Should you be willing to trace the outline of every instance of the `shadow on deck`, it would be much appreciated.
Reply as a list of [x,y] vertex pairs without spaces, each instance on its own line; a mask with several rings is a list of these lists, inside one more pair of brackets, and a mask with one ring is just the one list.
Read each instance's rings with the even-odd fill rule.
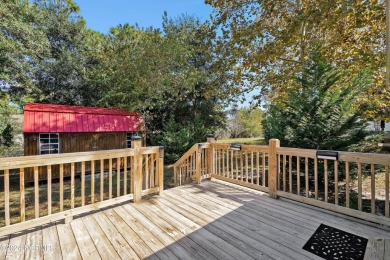
[[302,249],[302,248],[321,223],[328,225],[365,238],[376,237],[390,239],[390,232],[378,226],[373,226],[322,211],[283,199],[276,200],[268,198],[268,194],[220,181],[206,181],[199,185],[188,185],[166,190],[162,196],[145,196],[140,204],[127,203],[117,204],[105,209],[79,216],[68,224],[57,222],[41,226],[1,238],[0,243],[0,258],[19,259],[43,258],[52,259],[136,259],[140,258],[163,259],[322,259]]

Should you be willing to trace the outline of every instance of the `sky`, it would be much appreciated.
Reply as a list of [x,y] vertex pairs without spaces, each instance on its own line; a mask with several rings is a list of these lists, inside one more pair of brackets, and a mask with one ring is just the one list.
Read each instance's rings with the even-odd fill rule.
[[108,33],[110,28],[122,24],[128,23],[134,26],[137,22],[140,27],[147,27],[162,28],[162,16],[165,10],[168,12],[168,16],[173,18],[183,14],[194,15],[203,21],[208,19],[212,11],[211,6],[205,4],[203,0],[168,0],[164,1],[160,0],[113,0],[109,1],[105,0],[74,0],[81,9],[80,14],[86,21],[88,28],[103,33]]

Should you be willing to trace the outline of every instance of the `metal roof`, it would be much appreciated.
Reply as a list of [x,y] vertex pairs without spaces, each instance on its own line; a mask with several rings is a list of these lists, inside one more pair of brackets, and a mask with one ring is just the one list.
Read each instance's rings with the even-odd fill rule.
[[37,133],[86,132],[129,132],[144,131],[145,128],[142,116],[137,113],[131,113],[127,111],[119,109],[100,108],[62,105],[49,104],[27,103],[24,109],[24,114],[23,133]]

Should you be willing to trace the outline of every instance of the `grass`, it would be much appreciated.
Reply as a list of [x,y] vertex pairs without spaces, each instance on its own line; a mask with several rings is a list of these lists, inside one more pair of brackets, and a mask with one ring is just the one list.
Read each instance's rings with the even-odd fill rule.
[[233,143],[251,145],[268,145],[264,138],[262,137],[259,137],[255,138],[235,138],[223,139],[217,140],[217,143]]

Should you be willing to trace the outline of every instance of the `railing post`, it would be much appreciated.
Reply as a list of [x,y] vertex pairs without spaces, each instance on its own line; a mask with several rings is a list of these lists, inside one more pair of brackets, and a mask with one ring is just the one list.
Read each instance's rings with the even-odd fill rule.
[[277,139],[270,139],[269,142],[269,149],[268,172],[268,176],[269,180],[268,181],[269,193],[269,197],[272,198],[277,199],[277,171],[278,171],[276,147],[280,147],[280,141]]
[[159,150],[158,167],[158,179],[159,191],[159,195],[162,195],[164,187],[164,147],[162,146],[161,145]]
[[133,196],[133,202],[136,203],[140,202],[142,195],[142,152],[141,148],[142,144],[142,141],[140,137],[133,137],[131,144],[131,148],[135,149],[134,150],[133,166],[131,176],[132,176]]
[[207,136],[207,142],[211,145],[209,146],[208,161],[208,173],[211,179],[211,174],[214,174],[214,144],[216,140],[214,135],[212,134],[211,134]]
[[201,182],[201,161],[202,145],[200,144],[198,144],[198,147],[196,155],[196,173],[195,179],[197,184],[200,184]]

